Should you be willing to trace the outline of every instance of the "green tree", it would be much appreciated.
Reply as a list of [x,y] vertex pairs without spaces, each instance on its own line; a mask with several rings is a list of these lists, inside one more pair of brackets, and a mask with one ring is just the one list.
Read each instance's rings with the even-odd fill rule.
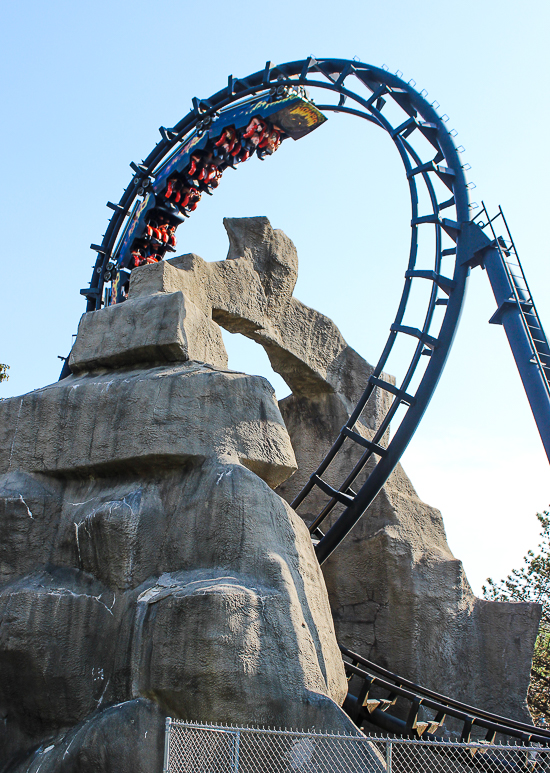
[[501,601],[523,601],[538,602],[543,606],[538,635],[535,645],[528,696],[528,705],[534,720],[544,719],[550,722],[550,511],[545,511],[536,515],[541,525],[540,540],[536,555],[531,549],[524,558],[524,565],[519,569],[515,569],[503,580],[496,582],[488,578],[488,585],[482,587],[485,599]]
[[0,383],[4,381],[8,380],[9,377],[7,373],[7,370],[9,370],[10,365],[1,364],[0,362]]

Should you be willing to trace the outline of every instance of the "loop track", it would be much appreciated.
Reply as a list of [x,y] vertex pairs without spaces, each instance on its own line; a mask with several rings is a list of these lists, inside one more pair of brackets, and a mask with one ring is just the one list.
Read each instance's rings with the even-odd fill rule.
[[[464,172],[453,139],[435,109],[411,85],[380,68],[349,60],[311,58],[275,66],[267,63],[265,69],[239,80],[230,76],[226,87],[205,100],[193,99],[193,109],[170,130],[161,127],[161,140],[141,164],[132,164],[135,175],[117,204],[108,204],[114,211],[101,244],[91,246],[99,252],[89,288],[80,292],[87,297],[87,311],[101,308],[104,283],[116,260],[117,241],[138,194],[159,171],[175,149],[206,130],[223,111],[252,97],[274,94],[285,88],[306,87],[317,94],[320,89],[338,99],[317,106],[322,112],[338,112],[362,118],[389,134],[402,160],[411,200],[411,239],[401,299],[385,347],[358,404],[327,455],[292,504],[297,509],[316,486],[329,498],[309,529],[320,539],[315,547],[320,563],[327,559],[366,510],[401,457],[419,423],[438,382],[452,343],[461,311],[468,273],[460,228],[470,219],[468,193]],[[365,440],[353,428],[377,389],[391,393],[392,402],[370,442]],[[345,442],[362,445],[364,453],[337,490],[321,478]],[[395,386],[383,377],[383,371],[399,337],[410,338],[415,346],[409,365]],[[417,282],[432,284],[427,307],[422,320],[409,322],[406,313],[412,286]],[[372,456],[378,460],[357,493],[350,487]],[[342,512],[325,535],[321,530],[322,522],[336,508]],[[385,448],[390,421],[395,431]],[[432,242],[429,250],[424,249],[426,230]],[[397,412],[403,409],[399,423]]]
[[[309,527],[317,539],[316,552],[321,564],[339,546],[385,483],[411,439],[437,386],[454,338],[463,304],[471,256],[477,248],[471,237],[468,191],[463,167],[451,135],[432,105],[409,84],[384,70],[361,62],[339,59],[309,59],[274,66],[268,62],[265,68],[243,79],[228,78],[227,86],[206,100],[193,99],[193,109],[171,129],[160,128],[162,138],[142,164],[131,164],[135,174],[118,203],[107,205],[114,211],[101,244],[92,246],[98,253],[90,287],[80,292],[87,298],[87,312],[101,308],[105,280],[117,266],[117,251],[123,236],[127,216],[173,152],[211,128],[222,112],[253,97],[277,98],[282,90],[306,87],[316,95],[320,90],[336,101],[315,105],[323,113],[338,112],[363,119],[386,132],[401,157],[411,199],[411,238],[400,302],[385,345],[360,400],[326,456],[292,504],[297,509],[316,487],[326,495],[327,501]],[[393,732],[406,734],[440,724],[445,713],[463,721],[463,737],[467,739],[474,724],[485,728],[490,742],[498,731],[528,742],[548,743],[550,733],[467,706],[408,682],[341,647],[348,661],[345,666],[350,679],[360,680],[360,693],[348,695],[347,710],[357,720],[368,719]],[[336,490],[322,478],[345,443],[356,443],[364,450],[359,460]],[[368,440],[354,427],[378,389],[389,393],[391,401],[372,438]],[[413,352],[407,367],[394,385],[384,371],[398,340],[412,342]],[[408,304],[415,283],[427,284],[430,289],[424,316],[419,320],[409,319]],[[397,695],[411,703],[407,722],[385,713]],[[420,704],[436,712],[432,723],[417,722]],[[369,461],[370,472],[357,492],[350,488]],[[388,693],[387,699],[369,699],[369,690],[374,686]],[[325,534],[320,528],[330,514],[332,525]],[[390,421],[395,433],[387,442]],[[67,363],[61,377],[69,374]]]

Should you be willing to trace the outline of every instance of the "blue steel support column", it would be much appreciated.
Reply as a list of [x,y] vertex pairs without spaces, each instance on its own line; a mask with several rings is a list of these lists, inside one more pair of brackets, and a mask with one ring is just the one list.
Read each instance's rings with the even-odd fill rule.
[[543,375],[534,359],[534,352],[522,318],[521,311],[516,303],[509,303],[514,297],[513,290],[500,253],[496,247],[489,247],[483,253],[482,264],[487,272],[499,311],[499,320],[504,328],[526,392],[547,456],[550,462],[550,404],[547,386]]

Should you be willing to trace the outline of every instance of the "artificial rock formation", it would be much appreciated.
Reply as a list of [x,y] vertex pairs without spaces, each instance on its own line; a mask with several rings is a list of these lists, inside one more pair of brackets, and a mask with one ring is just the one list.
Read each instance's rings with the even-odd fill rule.
[[229,371],[218,325],[182,290],[144,292],[136,292],[123,305],[84,315],[71,357],[72,376],[50,386],[0,403],[0,762],[4,771],[148,771],[161,768],[165,714],[194,720],[354,731],[340,707],[347,690],[323,580],[305,525],[273,489],[296,469],[294,454],[271,387],[264,379]]
[[[420,500],[402,467],[398,466],[365,516],[337,552],[323,566],[339,642],[417,683],[496,713],[529,721],[525,699],[540,610],[537,604],[490,602],[474,597],[461,565],[447,544],[441,513]],[[297,255],[293,245],[283,232],[272,229],[266,217],[224,221],[231,245],[226,261],[207,263],[192,253],[157,265],[150,271],[136,270],[131,278],[134,296],[180,291],[187,293],[204,313],[232,332],[239,332],[264,346],[272,365],[293,392],[279,404],[291,438],[299,470],[276,489],[290,503],[330,447],[364,389],[373,368],[348,346],[332,320],[300,303],[292,294],[297,277]],[[370,440],[389,404],[390,394],[376,388],[355,429]],[[323,476],[333,485],[340,485],[361,452],[350,442]],[[316,488],[300,508],[300,514],[308,524],[327,500]]]
[[[264,724],[345,731],[354,729],[339,707],[347,691],[323,579],[304,523],[287,505],[345,421],[373,369],[344,340],[332,321],[297,301],[292,295],[297,275],[297,256],[292,242],[264,218],[225,221],[231,243],[227,261],[208,263],[193,254],[133,270],[128,302],[83,316],[70,360],[71,377],[0,405],[0,771],[14,773],[146,772],[161,766],[165,714],[203,721]],[[399,467],[361,523],[324,567],[338,635],[345,644],[412,679],[514,717],[522,714],[538,611],[534,605],[485,603],[473,597],[461,568],[447,546],[440,514],[420,501]],[[266,380],[229,371],[218,324],[258,341],[294,393],[278,407]],[[387,406],[388,394],[377,390],[356,428],[368,439]]]

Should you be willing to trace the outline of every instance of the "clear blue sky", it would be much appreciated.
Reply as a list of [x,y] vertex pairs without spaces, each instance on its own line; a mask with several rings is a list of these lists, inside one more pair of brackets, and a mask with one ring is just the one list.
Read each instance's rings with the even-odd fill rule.
[[[87,246],[100,240],[108,219],[107,200],[117,200],[130,177],[129,161],[140,161],[157,141],[159,125],[170,126],[189,110],[192,96],[205,97],[224,86],[229,73],[242,77],[262,67],[267,59],[282,62],[312,55],[357,58],[413,78],[450,116],[477,187],[471,198],[505,210],[543,320],[550,329],[550,249],[546,231],[549,210],[547,130],[550,119],[545,81],[549,63],[549,7],[544,3],[488,0],[454,3],[386,1],[242,3],[100,0],[93,3],[19,1],[2,5],[2,202],[1,319],[3,332],[0,361],[11,364],[10,381],[0,386],[0,397],[20,394],[55,380],[84,306],[78,290],[88,284],[94,255]],[[303,142],[284,144],[280,152],[263,164],[253,161],[227,180],[178,233],[180,250],[197,252],[210,261],[224,258],[227,246],[221,217],[265,215],[297,243],[301,270],[296,296],[335,319],[349,343],[371,362],[376,361],[395,308],[404,270],[408,215],[405,182],[394,150],[374,129],[367,133],[351,119],[331,118],[327,125]],[[446,371],[423,423],[403,462],[422,498],[442,510],[450,543],[477,591],[486,576],[504,576],[536,542],[538,528],[534,513],[550,504],[550,471],[502,329],[486,324],[495,306],[485,275],[478,269],[472,276],[463,321]],[[269,375],[266,359],[254,344],[229,341],[231,367]],[[272,378],[279,397],[285,394],[284,384]]]

